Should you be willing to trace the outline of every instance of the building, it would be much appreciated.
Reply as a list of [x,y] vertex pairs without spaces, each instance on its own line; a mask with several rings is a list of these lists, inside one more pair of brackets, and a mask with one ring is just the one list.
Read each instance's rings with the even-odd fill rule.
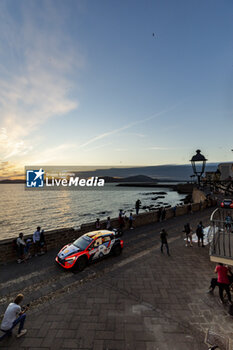
[[220,163],[218,166],[218,168],[221,174],[220,177],[220,181],[224,181],[228,180],[233,179],[233,163]]

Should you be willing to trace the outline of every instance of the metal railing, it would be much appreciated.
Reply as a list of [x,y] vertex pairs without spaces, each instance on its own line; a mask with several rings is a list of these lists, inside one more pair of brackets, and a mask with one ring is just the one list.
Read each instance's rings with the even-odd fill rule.
[[212,214],[210,219],[211,223],[210,232],[210,256],[218,257],[225,259],[233,259],[233,225],[227,227],[225,219],[228,214],[229,210],[225,209],[221,209],[217,208]]

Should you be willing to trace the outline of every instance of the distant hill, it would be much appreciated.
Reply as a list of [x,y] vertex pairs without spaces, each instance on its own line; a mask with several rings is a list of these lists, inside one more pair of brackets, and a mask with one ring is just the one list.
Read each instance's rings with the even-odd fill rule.
[[[190,176],[193,175],[193,170],[191,164],[184,165],[162,165],[158,166],[136,167],[120,168],[114,167],[106,169],[98,169],[94,171],[84,171],[76,173],[76,176],[85,177],[95,176],[102,177],[123,178],[139,176],[138,174],[144,174],[142,175],[148,177],[156,181],[167,181],[165,182],[174,181],[190,181]],[[205,171],[216,171],[219,163],[208,163],[206,167]]]
[[104,176],[100,178],[103,178],[105,181],[105,183],[120,183],[125,182],[129,183],[134,182],[140,183],[141,182],[145,183],[150,183],[157,182],[157,179],[152,178],[144,175],[135,175],[137,176],[133,176],[122,178],[114,177]]
[[6,180],[2,180],[1,179],[0,184],[25,184],[25,180],[21,180],[21,179],[16,180],[4,179]]
[[[161,165],[157,166],[135,167],[127,167],[121,168],[115,167],[103,169],[99,169],[92,171],[85,171],[75,172],[75,176],[78,176],[82,178],[87,178],[92,176],[104,178],[106,182],[156,182],[154,181],[162,182],[160,181],[168,182],[173,181],[177,182],[182,181],[190,181],[190,176],[193,175],[193,170],[191,164],[187,164],[183,165]],[[216,171],[219,163],[208,163],[206,166],[205,171],[211,172],[212,171]],[[25,180],[2,180],[0,183],[25,183]]]

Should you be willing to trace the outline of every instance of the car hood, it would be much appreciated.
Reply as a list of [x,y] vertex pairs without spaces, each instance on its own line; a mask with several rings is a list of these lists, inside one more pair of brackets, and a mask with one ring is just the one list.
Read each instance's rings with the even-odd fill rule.
[[62,259],[75,253],[77,253],[81,251],[80,249],[72,244],[71,244],[67,246],[66,246],[58,253],[58,257]]

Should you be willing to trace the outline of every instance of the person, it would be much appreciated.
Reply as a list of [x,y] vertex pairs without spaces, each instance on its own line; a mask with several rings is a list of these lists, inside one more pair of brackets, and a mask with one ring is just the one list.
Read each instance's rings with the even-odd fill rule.
[[40,236],[40,247],[43,251],[44,252],[40,254],[43,254],[47,252],[47,247],[44,234],[44,230],[42,230]]
[[107,230],[111,231],[112,229],[110,217],[107,217],[106,228]]
[[225,227],[227,231],[230,231],[231,230],[232,222],[232,218],[230,214],[231,213],[227,213],[227,215],[225,219]]
[[167,255],[170,256],[169,249],[167,241],[167,237],[168,235],[166,231],[164,230],[166,229],[162,229],[161,233],[160,231],[161,247],[161,253],[163,253],[163,245],[165,245],[167,250]]
[[129,221],[129,229],[133,229],[133,219],[134,221],[133,216],[132,212],[130,212]]
[[101,227],[99,218],[97,218],[95,225],[96,229],[99,230],[100,228]]
[[19,327],[17,336],[18,338],[26,334],[27,330],[25,328],[24,330],[24,325],[26,317],[26,312],[28,308],[28,307],[22,309],[19,304],[21,303],[24,297],[23,294],[18,294],[15,299],[14,302],[9,304],[4,314],[4,316],[1,325],[1,330],[5,333],[1,338],[1,339],[8,335],[8,336],[12,334],[12,331],[15,326],[19,323]]
[[[213,294],[214,290],[218,284],[218,279],[216,278],[212,278],[210,284],[209,288],[207,292],[208,293]],[[228,270],[228,279],[230,283],[230,286],[233,282],[233,274],[230,266],[227,266]]]
[[36,231],[34,232],[33,236],[33,240],[35,251],[35,256],[37,256],[40,251],[40,237],[41,233],[40,231],[40,227],[38,226]]
[[189,202],[187,207],[188,213],[192,214],[192,204],[190,203]]
[[212,278],[210,284],[209,288],[207,292],[208,293],[213,294],[215,287],[218,286],[217,278]]
[[177,206],[176,205],[172,207],[173,215],[175,218],[176,216],[176,210]]
[[135,204],[136,214],[137,216],[139,214],[140,204],[141,206],[141,201],[138,199]]
[[204,234],[204,227],[202,223],[202,221],[200,221],[197,227],[196,232],[198,239],[198,246],[200,246],[200,240],[202,244],[202,247],[205,247],[203,242]]
[[215,274],[216,272],[218,276],[217,280],[219,288],[219,295],[221,303],[224,303],[223,295],[223,291],[225,290],[227,294],[229,303],[231,304],[231,295],[229,286],[230,282],[228,276],[230,273],[228,267],[225,266],[221,263],[220,263],[216,266],[215,270]]
[[161,222],[162,220],[162,207],[159,207],[158,212],[158,221]]
[[166,211],[165,207],[162,207],[161,216],[161,221],[164,221],[166,217]]
[[23,237],[23,233],[21,233],[23,232],[19,233],[19,237],[16,240],[16,246],[18,258],[17,262],[20,263],[24,261],[25,261],[26,245],[25,241]]
[[189,242],[191,248],[193,246],[192,243],[192,230],[189,223],[188,223],[184,225],[184,229],[183,233],[184,231],[186,235],[186,246],[187,248]]
[[124,216],[124,214],[122,210],[123,209],[120,209],[119,214],[118,221],[119,225],[119,229],[122,234],[123,230],[123,229],[125,225],[123,214]]

